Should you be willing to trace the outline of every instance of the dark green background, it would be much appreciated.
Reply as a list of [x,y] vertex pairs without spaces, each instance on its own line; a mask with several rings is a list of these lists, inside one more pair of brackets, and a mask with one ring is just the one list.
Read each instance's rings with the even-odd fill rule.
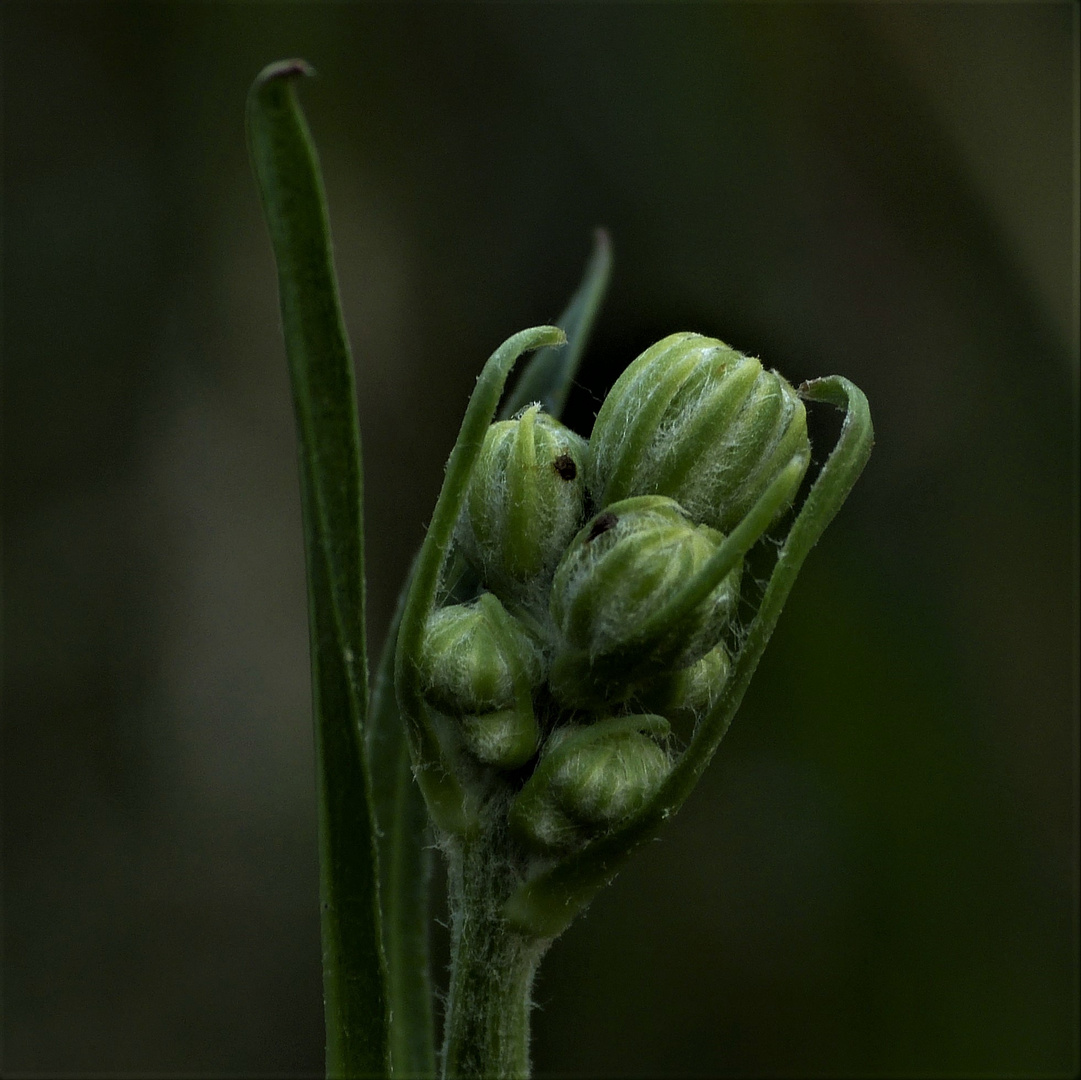
[[4,1073],[313,1074],[322,1054],[313,780],[298,492],[272,261],[245,155],[242,106],[251,79],[267,61],[300,54],[321,73],[301,91],[325,167],[345,307],[357,361],[366,458],[371,624],[376,641],[429,511],[475,372],[503,337],[554,317],[578,281],[595,224],[611,229],[616,274],[569,419],[584,432],[613,377],[647,344],[677,329],[716,334],[797,380],[836,371],[867,391],[879,442],[859,488],[809,561],[732,733],[692,801],[551,952],[536,989],[535,1060],[540,1073],[585,1075],[1068,1074],[1078,1069],[1077,554],[1076,9],[1067,4],[923,6],[5,5],[3,12]]

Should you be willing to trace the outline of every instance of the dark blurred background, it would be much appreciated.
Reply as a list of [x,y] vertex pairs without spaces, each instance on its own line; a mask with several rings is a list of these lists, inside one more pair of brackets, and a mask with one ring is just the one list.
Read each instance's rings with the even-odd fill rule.
[[323,1066],[315,830],[302,549],[293,434],[270,253],[246,157],[242,115],[249,82],[267,61],[303,55],[320,73],[300,90],[324,162],[343,296],[357,363],[366,459],[371,631],[376,644],[431,506],[475,373],[509,333],[556,317],[578,281],[596,224],[612,232],[615,275],[568,419],[584,433],[617,372],[650,342],[679,329],[717,335],[798,380],[842,372],[868,393],[879,441],[861,484],[807,565],[736,723],[693,800],[552,950],[538,982],[534,1060],[541,1075],[1068,1075],[1078,1070],[1077,385],[1077,9],[1070,5],[62,5],[6,3],[3,10],[4,1074],[313,1075]]

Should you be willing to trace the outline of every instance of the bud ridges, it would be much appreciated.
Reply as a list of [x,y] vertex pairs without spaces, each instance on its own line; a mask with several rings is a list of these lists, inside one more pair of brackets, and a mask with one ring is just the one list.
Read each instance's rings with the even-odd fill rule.
[[482,762],[504,768],[517,768],[535,753],[539,734],[532,706],[532,691],[543,679],[542,657],[538,647],[520,622],[510,615],[495,596],[487,592],[469,604],[447,606],[432,613],[426,626],[421,655],[422,692],[430,705],[458,722],[458,730],[466,747]]
[[653,626],[652,617],[663,610],[672,593],[705,565],[724,539],[716,530],[694,524],[675,501],[661,496],[641,496],[613,504],[578,533],[555,572],[549,609],[559,637],[550,679],[556,698],[571,706],[620,701],[630,693],[634,684],[674,668],[687,667],[716,645],[738,601],[741,562],[686,616],[669,625]]
[[543,852],[571,848],[615,827],[644,805],[667,776],[671,764],[668,754],[650,735],[666,736],[669,724],[660,716],[639,715],[599,721],[587,727],[565,726],[550,737],[536,769],[510,806],[509,819],[512,831],[527,845]]
[[662,714],[675,724],[690,727],[711,707],[726,682],[731,662],[726,647],[720,644],[688,667],[671,671],[646,685],[636,695],[635,700],[651,712]]
[[[617,380],[598,413],[590,443],[590,487],[599,507],[634,495],[661,494],[677,500],[695,521],[727,533],[742,519],[778,473],[798,454],[810,461],[804,404],[780,374],[763,370],[759,361],[740,353],[718,340],[685,332],[664,339],[640,355]],[[798,478],[788,499],[795,496]]]
[[520,600],[538,603],[563,550],[580,525],[583,512],[588,447],[586,441],[533,404],[513,420],[497,422],[489,428],[468,488],[455,535],[462,551],[488,588],[505,600]]

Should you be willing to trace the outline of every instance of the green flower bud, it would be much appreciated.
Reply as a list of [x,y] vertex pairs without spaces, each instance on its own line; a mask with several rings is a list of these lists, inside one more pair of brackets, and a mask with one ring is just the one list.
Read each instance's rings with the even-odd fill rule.
[[642,807],[654,795],[672,766],[667,752],[649,735],[666,735],[669,726],[662,717],[639,715],[601,721],[586,727],[569,726],[557,730],[548,740],[536,769],[514,800],[509,811],[510,828],[525,844],[548,854],[579,845],[614,828]]
[[458,721],[458,731],[467,749],[483,762],[503,768],[517,768],[535,754],[540,733],[532,707],[532,690],[541,684],[544,674],[540,649],[521,623],[509,614],[497,597],[487,592],[469,604],[448,606],[437,610],[429,617],[421,649],[420,668],[422,692],[431,706]]
[[[634,495],[661,494],[677,500],[694,520],[728,533],[746,514],[775,477],[797,454],[804,457],[804,472],[810,455],[804,405],[788,382],[776,372],[765,371],[758,360],[745,356],[716,339],[682,332],[666,338],[641,354],[619,377],[598,413],[590,442],[589,487],[600,507]],[[797,491],[802,470],[794,480],[788,503]]]
[[582,518],[588,443],[534,405],[524,410],[518,418],[493,424],[488,430],[468,488],[455,536],[463,553],[489,589],[505,599],[539,600],[568,541],[579,527]]
[[482,763],[507,770],[519,768],[531,759],[537,751],[539,740],[539,729],[532,706],[494,711],[480,715],[464,715],[459,718],[461,740],[466,748]]
[[556,570],[550,597],[550,614],[560,636],[549,679],[555,696],[565,704],[575,706],[623,700],[636,683],[675,668],[688,667],[715,646],[738,602],[741,562],[686,614],[673,621],[664,620],[663,611],[670,596],[708,562],[724,538],[710,527],[696,526],[674,500],[660,496],[643,496],[612,504],[576,535]]
[[674,724],[691,725],[711,707],[727,680],[731,662],[726,648],[722,643],[688,667],[669,672],[641,687],[634,699],[650,712],[662,714]]

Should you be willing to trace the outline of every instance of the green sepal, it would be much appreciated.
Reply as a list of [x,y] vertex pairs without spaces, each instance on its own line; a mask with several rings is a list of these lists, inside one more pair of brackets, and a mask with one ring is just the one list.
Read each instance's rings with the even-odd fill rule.
[[521,623],[508,612],[496,596],[486,592],[471,603],[440,608],[429,615],[421,650],[421,673],[423,692],[427,701],[450,719],[466,749],[482,763],[503,769],[517,769],[536,753],[540,730],[533,711],[532,692],[544,679],[543,657],[538,643]]
[[726,646],[721,643],[688,667],[672,670],[637,688],[632,700],[651,712],[663,715],[676,725],[691,726],[710,709],[727,680],[731,663]]
[[422,693],[433,706],[451,716],[469,713],[483,713],[509,707],[515,703],[522,688],[529,692],[541,683],[544,673],[539,645],[521,623],[510,614],[495,595],[486,592],[470,603],[443,607],[432,612],[426,623],[420,656]]
[[587,442],[555,419],[540,411],[540,405],[531,405],[516,418],[495,423],[487,431],[481,452],[473,472],[455,533],[458,546],[485,586],[504,600],[543,606],[553,570],[584,516]]

